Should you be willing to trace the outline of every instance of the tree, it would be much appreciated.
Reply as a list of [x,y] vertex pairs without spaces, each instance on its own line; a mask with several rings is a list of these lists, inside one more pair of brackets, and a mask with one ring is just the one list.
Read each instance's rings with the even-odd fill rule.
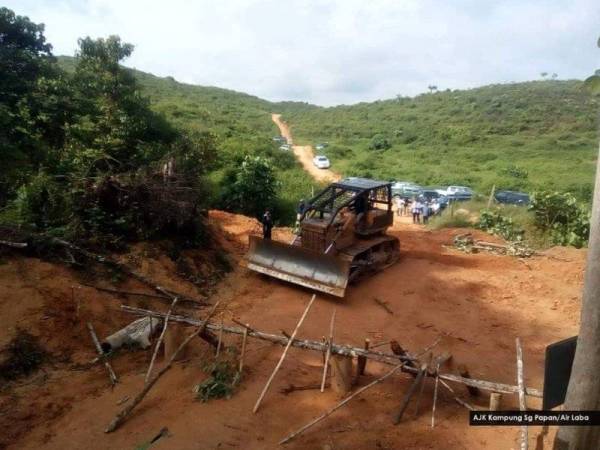
[[553,79],[551,80],[556,80],[558,78],[558,74],[556,73],[552,73],[551,78]]
[[222,202],[227,208],[227,209],[256,217],[260,217],[266,208],[273,208],[277,197],[278,182],[275,177],[273,169],[268,160],[259,156],[246,156],[238,169],[231,172],[225,179],[222,186],[223,197]]
[[[597,163],[594,197],[592,211],[592,217],[581,311],[581,321],[574,361],[564,406],[565,410],[600,410],[600,404],[600,334],[600,145]],[[555,439],[554,444],[554,450],[597,450],[600,446],[600,427],[586,426],[567,427],[561,425]],[[600,90],[597,79],[586,83],[594,89]],[[600,47],[600,39],[597,46]]]
[[430,92],[431,93],[432,93],[438,90],[438,87],[435,85],[429,85],[428,88]]
[[[84,174],[96,174],[110,172],[124,172],[162,156],[167,151],[159,145],[170,145],[175,139],[178,133],[161,117],[150,110],[149,101],[141,96],[136,80],[130,71],[120,66],[121,61],[131,55],[134,46],[123,42],[117,35],[106,38],[93,39],[88,37],[79,40],[79,49],[76,55],[77,61],[73,84],[78,117],[69,127],[66,160],[74,162],[74,169]],[[148,152],[148,144],[152,144],[153,150]]]
[[546,71],[540,73],[540,74],[543,79],[545,79],[547,77],[548,73],[549,72],[544,72]]
[[44,163],[51,149],[62,144],[64,115],[67,109],[61,104],[69,97],[63,92],[64,84],[56,67],[51,52],[52,46],[45,41],[43,24],[35,24],[26,17],[16,15],[13,11],[3,7],[0,11],[0,149],[0,206],[4,205],[15,193],[16,188]]

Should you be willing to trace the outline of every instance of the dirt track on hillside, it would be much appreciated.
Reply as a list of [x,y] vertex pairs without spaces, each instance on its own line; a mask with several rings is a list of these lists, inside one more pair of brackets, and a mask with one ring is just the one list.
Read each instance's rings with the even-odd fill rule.
[[[80,275],[71,270],[33,258],[5,257],[0,269],[0,343],[6,343],[18,325],[39,335],[54,354],[51,366],[0,393],[0,425],[5,432],[0,441],[12,449],[44,448],[133,449],[152,438],[165,425],[171,434],[155,443],[151,449],[273,449],[281,439],[338,402],[334,392],[302,391],[284,395],[278,391],[285,386],[318,383],[322,365],[321,354],[292,349],[257,415],[252,413],[253,405],[283,348],[250,339],[246,359],[247,371],[232,398],[201,403],[193,399],[192,386],[207,377],[201,368],[213,357],[204,343],[197,341],[187,360],[177,364],[157,385],[121,429],[109,436],[102,429],[122,407],[116,404],[127,396],[132,397],[141,389],[150,351],[122,352],[112,362],[122,381],[111,391],[104,368],[98,365],[88,369],[79,366],[95,357],[84,323],[91,319],[102,338],[133,318],[119,312],[119,304],[127,300],[81,287]],[[585,251],[555,247],[545,255],[524,259],[486,254],[464,254],[450,247],[453,237],[462,230],[428,231],[403,219],[390,232],[402,240],[402,261],[349,289],[345,300],[319,295],[298,336],[317,340],[326,334],[331,313],[337,309],[335,342],[362,345],[365,336],[374,344],[395,339],[415,354],[442,336],[433,353],[452,352],[455,364],[466,363],[474,377],[515,385],[515,337],[520,336],[524,347],[526,385],[541,389],[545,345],[576,334]],[[430,429],[433,383],[427,382],[416,419],[412,403],[401,425],[393,426],[390,418],[413,379],[400,374],[366,392],[285,447],[292,449],[517,449],[518,427],[468,427],[468,413],[442,389],[438,400],[435,429]],[[311,291],[251,273],[238,266],[217,287],[213,300],[221,299],[225,324],[235,317],[259,329],[275,333],[291,331],[311,296]],[[238,259],[246,252],[248,234],[260,231],[256,220],[213,210],[209,219],[220,230],[215,237]],[[168,286],[193,295],[195,288],[176,274],[177,269],[168,258],[145,251],[138,254],[140,270]],[[539,427],[530,428],[530,448],[548,448],[554,429],[544,438]],[[357,384],[362,387],[388,368],[369,361],[366,374]],[[470,400],[463,385],[454,385],[460,396],[485,409],[488,403],[487,394]],[[164,311],[168,307],[153,300],[133,303]],[[274,239],[289,241],[289,229],[275,229]],[[515,397],[504,396],[504,408],[517,407]],[[226,336],[225,345],[240,346],[239,337]],[[388,302],[392,315],[375,302],[375,298]],[[528,398],[529,407],[540,408],[539,400]],[[122,288],[132,290],[141,288],[128,282]],[[82,302],[79,317],[75,308],[78,298]],[[546,446],[534,447],[538,438]],[[70,287],[75,286],[75,303]]]
[[[307,145],[303,146],[299,145],[292,145],[293,152],[306,171],[318,181],[323,182],[330,182],[340,180],[340,175],[329,169],[320,169],[315,166],[313,162],[314,154],[313,146]],[[288,141],[288,143],[293,144],[293,139],[288,125],[281,120],[281,114],[272,114],[272,120],[279,128],[281,135],[285,137]]]

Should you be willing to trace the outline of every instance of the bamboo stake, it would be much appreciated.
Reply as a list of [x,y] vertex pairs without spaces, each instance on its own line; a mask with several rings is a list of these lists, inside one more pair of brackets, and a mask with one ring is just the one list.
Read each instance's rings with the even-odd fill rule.
[[334,322],[335,322],[336,309],[334,308],[331,319],[330,323],[329,338],[327,345],[327,349],[325,357],[324,364],[322,379],[320,388],[320,392],[324,392],[329,361],[331,354],[331,347],[333,343]]
[[193,338],[200,335],[205,329],[209,319],[213,316],[219,304],[218,300],[213,306],[207,317],[196,330],[185,339],[172,355],[167,364],[145,384],[141,392],[122,410],[118,413],[105,430],[105,433],[109,433],[115,431],[124,422],[134,409],[143,399],[158,380],[171,368],[174,361],[178,355]]
[[240,355],[239,366],[239,370],[240,374],[242,373],[244,362],[244,358],[246,346],[246,342],[248,333],[248,324],[244,330],[244,334],[243,334],[241,350]]
[[335,411],[347,403],[353,398],[375,385],[383,381],[389,377],[404,366],[405,363],[401,363],[379,378],[366,385],[347,397],[336,405],[309,423],[280,441],[279,445],[285,444],[330,415]]
[[[354,357],[361,356],[389,365],[395,365],[403,361],[416,361],[415,357],[407,354],[399,355],[377,351],[372,349],[367,350],[360,348],[334,343],[330,353]],[[439,375],[440,382],[443,380],[475,387],[486,391],[507,394],[518,394],[518,386],[484,380],[465,378],[454,374],[444,373]],[[290,340],[284,336],[271,334],[249,328],[247,336],[286,346]],[[302,339],[294,339],[292,343],[293,347],[317,351],[323,354],[327,349],[327,345],[322,342]],[[121,305],[121,309],[125,312],[137,315],[164,318],[166,314],[150,310]],[[186,316],[172,315],[170,321],[177,322],[198,326],[202,321]],[[537,388],[526,387],[525,391],[527,396],[542,398],[542,392]],[[224,332],[242,335],[244,334],[244,328],[239,328],[224,326]],[[402,370],[409,373],[417,374],[419,369],[415,367],[411,367],[407,364],[403,366]],[[218,331],[221,326],[208,323],[206,329]]]
[[170,307],[164,320],[163,328],[159,337],[156,344],[147,372],[145,378],[145,383],[147,383],[151,374],[155,360],[157,356],[161,344],[162,344],[167,328],[169,319],[176,304],[178,300],[178,297],[175,297],[172,302]]
[[431,428],[434,428],[435,424],[435,413],[437,400],[439,381],[439,372],[441,365],[452,358],[452,355],[449,353],[445,353],[435,358],[435,366],[436,364],[435,373],[435,381],[433,402],[432,409],[432,413]]
[[316,297],[316,294],[313,295],[296,326],[278,362],[272,373],[262,391],[253,409],[253,413],[256,413],[274,378],[276,374],[280,368],[283,362],[298,330],[302,324],[306,316]]
[[109,374],[110,381],[113,387],[117,383],[118,379],[111,365],[102,349],[99,341],[91,322],[87,322],[87,327],[90,333],[96,349],[98,353],[100,359],[103,360],[105,366]]
[[[523,354],[520,340],[517,336],[516,341],[517,367],[517,379],[519,390],[519,406],[521,411],[527,411],[525,394],[524,373]],[[527,425],[521,425],[520,430],[521,439],[520,446],[521,450],[527,450],[528,446],[528,430]]]
[[438,392],[439,378],[439,370],[440,364],[438,363],[436,367],[436,372],[434,390],[433,400],[432,413],[431,424],[431,428],[434,428],[435,424],[435,414],[437,399]]
[[223,314],[221,314],[220,327],[218,337],[218,342],[215,356],[215,360],[219,356],[222,344],[223,332]]

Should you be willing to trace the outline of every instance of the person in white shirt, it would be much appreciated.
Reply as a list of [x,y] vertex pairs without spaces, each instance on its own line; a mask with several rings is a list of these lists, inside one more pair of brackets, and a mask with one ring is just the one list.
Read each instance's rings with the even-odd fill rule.
[[421,203],[416,199],[414,199],[412,203],[412,211],[411,209],[413,219],[413,223],[420,223],[420,218],[422,207]]

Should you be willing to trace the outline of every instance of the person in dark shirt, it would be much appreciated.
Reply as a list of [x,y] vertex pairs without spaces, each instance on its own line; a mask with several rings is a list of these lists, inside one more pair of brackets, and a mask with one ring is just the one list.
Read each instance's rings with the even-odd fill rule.
[[263,238],[266,239],[271,239],[271,234],[273,226],[273,221],[271,213],[269,209],[267,209],[263,215],[262,217],[263,233]]

